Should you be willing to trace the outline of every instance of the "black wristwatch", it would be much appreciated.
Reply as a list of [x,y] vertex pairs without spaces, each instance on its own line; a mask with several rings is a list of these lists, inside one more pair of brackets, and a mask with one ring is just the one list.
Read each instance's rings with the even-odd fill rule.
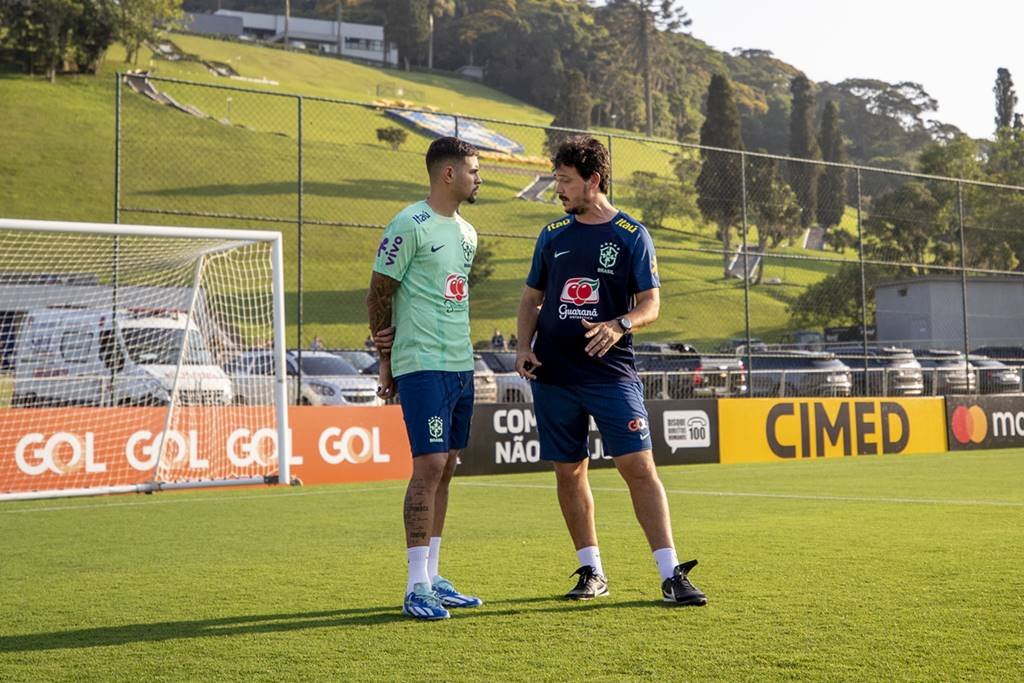
[[632,322],[626,317],[621,317],[617,319],[617,322],[626,334],[630,333],[632,329]]

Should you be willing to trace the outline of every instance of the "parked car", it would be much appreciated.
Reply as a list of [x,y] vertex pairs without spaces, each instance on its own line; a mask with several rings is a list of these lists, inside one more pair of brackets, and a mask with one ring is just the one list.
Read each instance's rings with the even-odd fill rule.
[[[740,353],[746,354],[747,338],[731,338],[719,345],[718,351],[723,353],[740,355]],[[762,340],[753,336],[750,341],[750,349],[752,353],[757,353],[769,351],[768,345]]]
[[[295,351],[287,351],[286,356],[286,366],[289,403],[303,405],[382,405],[383,401],[376,394],[377,383],[375,378],[360,374],[354,366],[329,352],[303,350],[302,355],[302,376],[301,387],[298,382],[299,354]],[[235,403],[242,405],[270,405],[273,401],[274,382],[273,378],[274,358],[272,352],[260,350],[242,353],[229,361],[224,369],[234,382]]]
[[971,354],[967,357],[970,363],[976,370],[979,394],[994,394],[1021,393],[1022,389],[1020,369],[1009,366],[1001,361],[975,354]]
[[821,350],[824,339],[824,335],[820,332],[812,330],[797,330],[786,335],[783,339],[782,344],[789,348],[804,350]]
[[497,386],[495,373],[488,366],[479,354],[475,354],[474,363],[474,403],[495,403],[497,400]]
[[[377,374],[377,360],[374,355],[362,350],[339,350],[331,352],[355,367],[361,374]],[[368,372],[372,366],[373,372]]]
[[[841,346],[826,349],[851,368],[854,394],[862,396],[921,396],[924,392],[924,384],[922,367],[911,350],[897,347],[868,347],[866,356],[864,346]],[[867,360],[867,379],[865,375],[865,356]]]
[[515,352],[485,351],[479,354],[488,367],[493,371],[496,383],[497,402],[508,403],[529,402],[533,400],[531,387],[529,381],[519,376],[515,368]]
[[913,353],[923,368],[924,395],[941,395],[972,394],[976,392],[977,382],[973,366],[965,359],[962,352],[954,350],[938,349],[915,349]]
[[972,355],[984,356],[994,360],[997,360],[1012,368],[1024,368],[1024,346],[993,345],[980,347],[971,351]]
[[677,398],[743,396],[747,390],[747,373],[742,359],[736,356],[706,355],[687,345],[687,352],[679,351],[663,354],[637,353],[636,364],[643,383],[646,398]]
[[752,357],[749,370],[752,395],[764,397],[787,396],[850,396],[852,388],[852,370],[832,353],[805,351],[791,351],[783,353],[760,354]]

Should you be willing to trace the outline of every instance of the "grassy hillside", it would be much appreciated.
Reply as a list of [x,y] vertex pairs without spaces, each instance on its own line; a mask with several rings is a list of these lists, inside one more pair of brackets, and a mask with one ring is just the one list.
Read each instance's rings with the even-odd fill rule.
[[[174,216],[124,210],[122,221],[277,229],[286,234],[291,345],[296,343],[298,272],[298,104],[295,97],[272,97],[262,91],[372,101],[379,82],[415,91],[421,103],[464,114],[546,124],[552,116],[471,82],[369,68],[327,58],[185,36],[173,36],[182,51],[232,65],[243,77],[278,82],[254,84],[216,77],[198,62],[173,62],[147,55],[143,59],[158,76],[259,90],[255,93],[157,82],[159,88],[213,117],[200,119],[157,104],[124,87],[122,114],[122,207],[177,212]],[[376,128],[399,125],[377,109],[306,99],[302,115],[303,237],[303,344],[317,334],[330,345],[359,345],[366,334],[362,301],[380,229],[397,210],[427,193],[422,158],[430,139],[410,130],[408,142],[396,152],[376,141]],[[22,150],[1,167],[0,211],[4,216],[109,221],[113,217],[114,119],[114,71],[124,69],[123,54],[113,50],[100,76],[60,79],[56,85],[9,74],[0,77],[0,114],[13,124],[0,129],[0,147]],[[494,250],[495,274],[473,294],[474,338],[485,339],[496,326],[509,334],[535,237],[540,227],[561,214],[558,205],[515,198],[547,166],[484,158],[481,200],[463,212],[484,235],[482,242]],[[743,285],[739,280],[722,280],[722,255],[693,250],[721,248],[709,227],[676,217],[654,232],[663,280],[663,317],[644,337],[687,340],[705,347],[744,333]],[[761,337],[780,337],[786,329],[786,303],[833,268],[833,264],[776,261],[769,264],[765,277],[782,279],[782,284],[757,286],[751,293],[752,330]],[[613,139],[615,202],[637,215],[630,185],[633,171],[646,170],[670,178],[675,144]],[[544,158],[543,130],[493,123],[491,127],[524,145],[529,155]],[[278,222],[201,218],[185,213],[267,217]]]

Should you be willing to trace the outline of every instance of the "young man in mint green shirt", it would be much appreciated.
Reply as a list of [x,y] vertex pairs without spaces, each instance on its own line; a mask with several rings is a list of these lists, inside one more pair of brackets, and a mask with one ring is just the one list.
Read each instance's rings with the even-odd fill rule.
[[435,139],[425,156],[430,183],[430,196],[401,210],[387,227],[377,251],[367,299],[371,330],[380,350],[379,395],[384,398],[399,396],[413,456],[413,470],[405,497],[404,512],[408,562],[408,576],[403,612],[417,619],[441,619],[449,617],[448,608],[480,606],[481,599],[463,594],[438,573],[438,558],[448,499],[448,490],[460,450],[467,446],[472,412],[474,355],[470,338],[468,278],[477,246],[477,232],[457,211],[462,202],[474,203],[481,182],[476,148],[462,141],[450,137]]

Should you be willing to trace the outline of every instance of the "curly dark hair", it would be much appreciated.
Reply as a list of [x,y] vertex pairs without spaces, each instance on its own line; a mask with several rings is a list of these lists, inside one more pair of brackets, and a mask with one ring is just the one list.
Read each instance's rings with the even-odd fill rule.
[[601,142],[592,136],[580,135],[569,138],[560,144],[552,160],[554,166],[573,166],[584,180],[589,180],[595,172],[600,174],[599,190],[603,193],[607,193],[611,177],[611,164],[609,152]]
[[426,154],[426,164],[428,172],[431,176],[438,165],[455,161],[461,161],[466,158],[478,155],[478,149],[469,143],[454,137],[441,137],[431,143]]

